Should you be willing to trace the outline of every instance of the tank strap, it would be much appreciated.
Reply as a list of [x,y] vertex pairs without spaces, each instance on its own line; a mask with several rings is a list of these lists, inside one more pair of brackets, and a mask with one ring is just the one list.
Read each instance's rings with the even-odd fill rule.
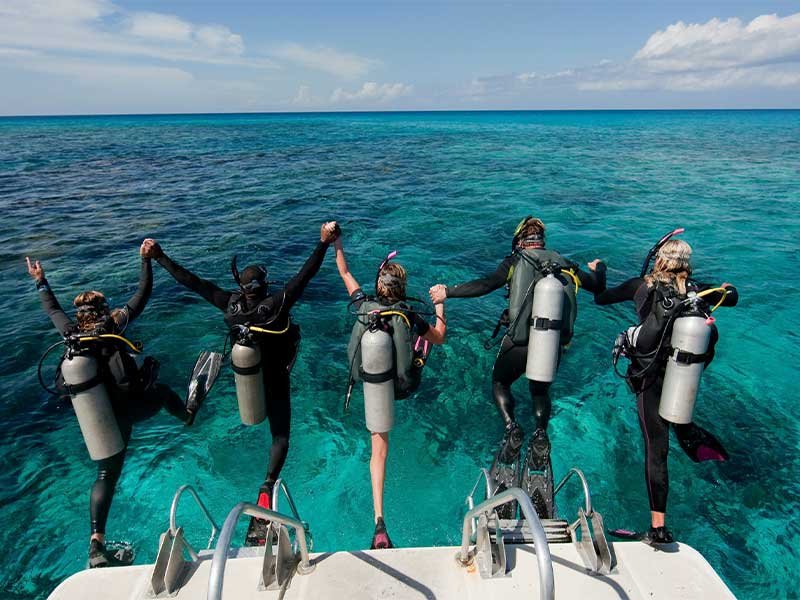
[[231,362],[231,366],[234,372],[235,373],[241,375],[253,375],[259,373],[261,369],[261,365],[260,364],[250,367],[240,367],[232,363]]
[[359,373],[361,377],[362,381],[369,383],[374,383],[376,384],[385,382],[390,381],[394,379],[394,369],[388,370],[382,373],[374,374],[366,373],[363,368],[359,368]]
[[537,317],[529,319],[529,326],[537,330],[561,330],[563,321],[559,319],[550,319],[542,317]]
[[98,373],[87,381],[79,384],[72,384],[74,385],[65,384],[65,387],[70,395],[73,396],[90,389],[98,385],[103,383],[102,376]]
[[705,362],[709,356],[708,352],[697,354],[670,347],[668,349],[670,357],[674,359],[677,363],[684,364],[695,364]]

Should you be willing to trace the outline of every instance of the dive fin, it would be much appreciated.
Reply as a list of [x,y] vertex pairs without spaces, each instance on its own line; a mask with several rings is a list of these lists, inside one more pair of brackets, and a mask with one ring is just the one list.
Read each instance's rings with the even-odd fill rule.
[[[652,527],[646,531],[640,532],[623,529],[608,529],[607,532],[611,535],[620,539],[631,541],[641,541],[649,545],[669,552],[674,551],[675,543],[672,533],[664,526]],[[671,546],[674,550],[668,550]]]
[[729,457],[728,453],[716,437],[706,430],[693,423],[682,425],[677,425],[674,427],[677,439],[681,447],[689,458],[694,462],[713,461],[727,461]]
[[202,351],[195,364],[188,388],[185,406],[190,415],[187,425],[192,424],[201,405],[214,383],[219,373],[222,362],[222,354],[216,352]]
[[550,456],[550,443],[546,432],[542,429],[537,429],[531,438],[525,460],[522,466],[520,478],[520,486],[530,498],[538,514],[541,519],[551,519],[555,518],[554,493],[554,486]]
[[[513,421],[507,425],[500,447],[490,470],[490,474],[492,490],[492,496],[509,488],[519,486],[518,476],[520,451],[524,437],[524,433],[521,427]],[[512,501],[496,508],[499,519],[514,519],[517,511],[517,502]]]

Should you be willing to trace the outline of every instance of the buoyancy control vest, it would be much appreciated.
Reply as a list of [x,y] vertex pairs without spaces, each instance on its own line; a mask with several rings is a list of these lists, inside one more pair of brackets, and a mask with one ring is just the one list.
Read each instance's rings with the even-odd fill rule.
[[[509,327],[507,335],[515,345],[527,345],[529,338],[529,318],[531,314],[534,288],[537,282],[544,277],[542,267],[546,262],[557,263],[564,271],[574,269],[575,265],[554,251],[542,249],[519,249],[515,251],[517,258],[509,274]],[[556,277],[564,287],[564,305],[562,313],[561,345],[566,345],[572,338],[577,311],[577,305],[575,284],[572,278],[557,272]]]
[[357,318],[352,330],[348,346],[348,359],[350,367],[350,377],[355,381],[362,381],[361,339],[370,326],[370,313],[374,314],[388,326],[388,331],[392,337],[394,352],[394,375],[395,397],[400,398],[407,397],[413,390],[415,383],[413,372],[415,368],[413,358],[412,325],[406,313],[412,309],[406,302],[399,302],[389,305],[383,304],[373,299],[368,299],[360,305]]
[[278,300],[276,309],[276,295],[270,294],[253,307],[247,307],[242,292],[232,292],[224,317],[226,324],[231,328],[239,326],[262,326],[275,333],[287,333],[291,324],[291,318],[288,313],[282,314],[282,310],[285,297],[285,291],[281,290],[282,299]]

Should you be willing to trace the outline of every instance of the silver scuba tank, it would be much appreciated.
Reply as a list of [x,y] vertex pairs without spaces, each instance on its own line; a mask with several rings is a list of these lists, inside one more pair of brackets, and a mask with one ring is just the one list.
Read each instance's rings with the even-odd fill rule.
[[564,297],[564,286],[553,274],[549,274],[537,282],[534,288],[526,368],[526,377],[530,380],[541,382],[553,382],[558,366]]
[[391,431],[394,423],[394,402],[395,398],[394,381],[394,347],[391,335],[384,330],[366,330],[361,339],[362,378],[363,384],[366,426],[369,431],[375,433],[381,433]]
[[671,423],[684,424],[691,422],[698,389],[704,366],[703,356],[708,350],[713,319],[698,315],[680,316],[674,321],[670,344],[673,349],[668,359],[660,398],[659,415]]
[[264,421],[266,417],[265,393],[261,365],[261,352],[257,345],[250,345],[235,343],[231,351],[231,362],[233,370],[240,417],[242,423],[248,425],[255,425]]
[[70,390],[73,405],[87,449],[92,460],[100,460],[111,457],[123,450],[125,445],[104,383],[98,379],[98,365],[96,359],[90,356],[77,355],[70,358],[65,358],[61,364],[61,372],[65,382]]

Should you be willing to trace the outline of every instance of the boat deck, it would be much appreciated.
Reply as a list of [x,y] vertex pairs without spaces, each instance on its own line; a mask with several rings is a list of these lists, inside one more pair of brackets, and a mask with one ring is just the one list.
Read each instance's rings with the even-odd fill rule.
[[[386,598],[409,599],[487,599],[508,600],[539,597],[539,576],[534,546],[529,544],[506,544],[508,572],[504,577],[483,579],[474,564],[464,568],[455,560],[459,547],[438,547],[312,554],[313,571],[303,575],[295,573],[285,590],[259,590],[262,558],[248,549],[234,550],[226,564],[222,598],[233,600],[268,600],[277,598],[311,600],[331,598],[353,600]],[[555,599],[628,599],[632,600],[733,599],[733,595],[702,555],[690,546],[676,543],[670,552],[658,550],[639,542],[620,542],[612,544],[617,566],[607,575],[592,574],[585,568],[574,544],[550,544],[554,571]],[[82,571],[65,580],[50,596],[50,600],[136,600],[155,597],[148,592],[153,565],[136,566]],[[201,561],[191,564],[191,574],[174,599],[206,600],[211,559],[205,555]]]

